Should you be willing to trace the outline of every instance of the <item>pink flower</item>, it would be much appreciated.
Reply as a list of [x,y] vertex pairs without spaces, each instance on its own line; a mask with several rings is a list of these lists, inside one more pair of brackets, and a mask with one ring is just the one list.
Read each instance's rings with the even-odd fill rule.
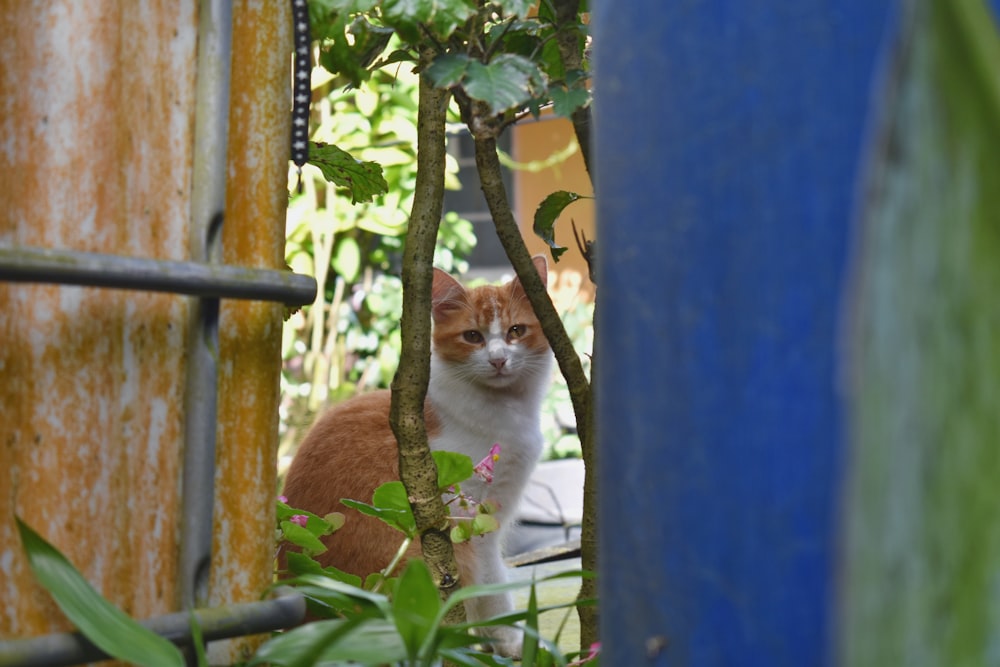
[[586,657],[582,657],[566,666],[568,667],[579,667],[592,661],[600,654],[601,646],[601,642],[594,642],[589,648],[589,653]]
[[308,515],[295,514],[297,515],[292,515],[289,519],[289,521],[303,527],[306,527],[308,520]]
[[283,503],[287,505],[288,501],[287,497],[283,495],[279,495],[277,498],[278,501]]
[[474,474],[488,484],[493,482],[493,474],[495,462],[499,460],[501,447],[498,442],[491,447],[487,456],[474,466]]

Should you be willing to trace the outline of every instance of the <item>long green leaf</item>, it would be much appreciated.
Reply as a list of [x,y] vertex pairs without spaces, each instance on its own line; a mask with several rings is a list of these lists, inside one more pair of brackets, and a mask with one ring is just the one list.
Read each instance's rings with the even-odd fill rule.
[[329,644],[354,631],[363,618],[316,621],[276,636],[261,646],[248,664],[250,667],[265,663],[287,667],[307,667],[317,663],[321,654]]
[[70,621],[93,643],[112,657],[135,664],[150,667],[183,667],[185,663],[180,650],[168,641],[142,626],[100,595],[62,554],[19,518],[15,517],[23,546],[36,579],[51,595]]
[[416,559],[409,562],[398,583],[393,602],[393,617],[396,627],[411,660],[416,660],[420,649],[426,639],[432,632],[441,603],[438,590],[433,581],[427,565],[421,560]]

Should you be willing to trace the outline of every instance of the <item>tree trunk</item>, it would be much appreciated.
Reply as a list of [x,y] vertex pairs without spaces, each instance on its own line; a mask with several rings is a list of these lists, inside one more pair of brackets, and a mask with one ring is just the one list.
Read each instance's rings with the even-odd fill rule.
[[[402,349],[400,363],[392,384],[390,423],[399,445],[400,478],[406,489],[421,540],[423,555],[443,599],[459,587],[458,571],[448,528],[447,513],[437,485],[437,471],[429,448],[424,417],[424,406],[430,374],[430,321],[433,254],[442,210],[445,163],[445,122],[449,92],[435,88],[421,74],[419,87],[417,179],[413,205],[403,257],[403,306],[401,324]],[[464,621],[464,607],[457,605],[448,622]]]

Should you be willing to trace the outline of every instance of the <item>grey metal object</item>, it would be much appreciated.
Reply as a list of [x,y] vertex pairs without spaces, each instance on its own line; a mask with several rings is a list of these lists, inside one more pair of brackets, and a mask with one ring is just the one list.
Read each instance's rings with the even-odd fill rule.
[[19,246],[15,247],[0,247],[0,281],[48,283],[165,292],[205,297],[276,301],[289,305],[303,305],[313,302],[317,284],[312,277],[285,271],[177,261],[126,257],[107,254]]
[[[185,444],[182,489],[181,548],[178,583],[181,606],[188,609],[207,605],[212,544],[217,413],[217,379],[219,298],[202,297],[192,304],[191,330],[188,339],[188,373],[185,391]],[[229,0],[210,0],[199,3],[196,101],[190,235],[191,256],[204,262],[217,263],[221,258],[221,235],[224,218],[229,101],[232,8]]]
[[[185,394],[185,441],[182,488],[181,547],[177,596],[184,611],[148,619],[141,624],[181,646],[192,646],[191,614],[198,620],[204,642],[267,632],[295,625],[305,619],[305,598],[290,588],[279,589],[279,595],[272,600],[207,608],[214,507],[215,445],[217,402],[218,319],[221,298],[249,299],[303,305],[312,302],[317,288],[315,279],[287,271],[237,267],[221,264],[221,233],[224,214],[232,19],[231,1],[207,0],[199,5],[195,142],[191,210],[190,255],[194,261],[144,259],[97,253],[16,246],[0,247],[0,281],[45,283],[166,292],[193,296]],[[78,633],[61,633],[26,639],[0,641],[0,665],[62,666],[104,659],[108,656]]]
[[[190,613],[194,614],[205,641],[264,633],[294,625],[302,621],[306,610],[304,596],[289,588],[279,588],[277,597],[266,601],[238,604],[212,609],[199,609],[192,612],[179,612],[140,621],[140,624],[180,646],[190,646],[192,642]],[[0,664],[4,667],[58,667],[107,659],[109,656],[79,633],[61,633],[26,639],[0,641]]]

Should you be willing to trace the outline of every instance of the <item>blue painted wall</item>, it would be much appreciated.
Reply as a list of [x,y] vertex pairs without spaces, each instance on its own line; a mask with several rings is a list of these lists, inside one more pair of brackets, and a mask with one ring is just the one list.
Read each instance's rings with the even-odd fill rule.
[[887,35],[892,35],[891,4],[866,0],[728,1],[594,0],[596,150],[599,230],[598,411],[600,444],[602,637],[607,665],[820,665],[830,656],[838,470],[843,447],[843,408],[837,393],[837,334],[851,222],[863,164],[873,85]]

